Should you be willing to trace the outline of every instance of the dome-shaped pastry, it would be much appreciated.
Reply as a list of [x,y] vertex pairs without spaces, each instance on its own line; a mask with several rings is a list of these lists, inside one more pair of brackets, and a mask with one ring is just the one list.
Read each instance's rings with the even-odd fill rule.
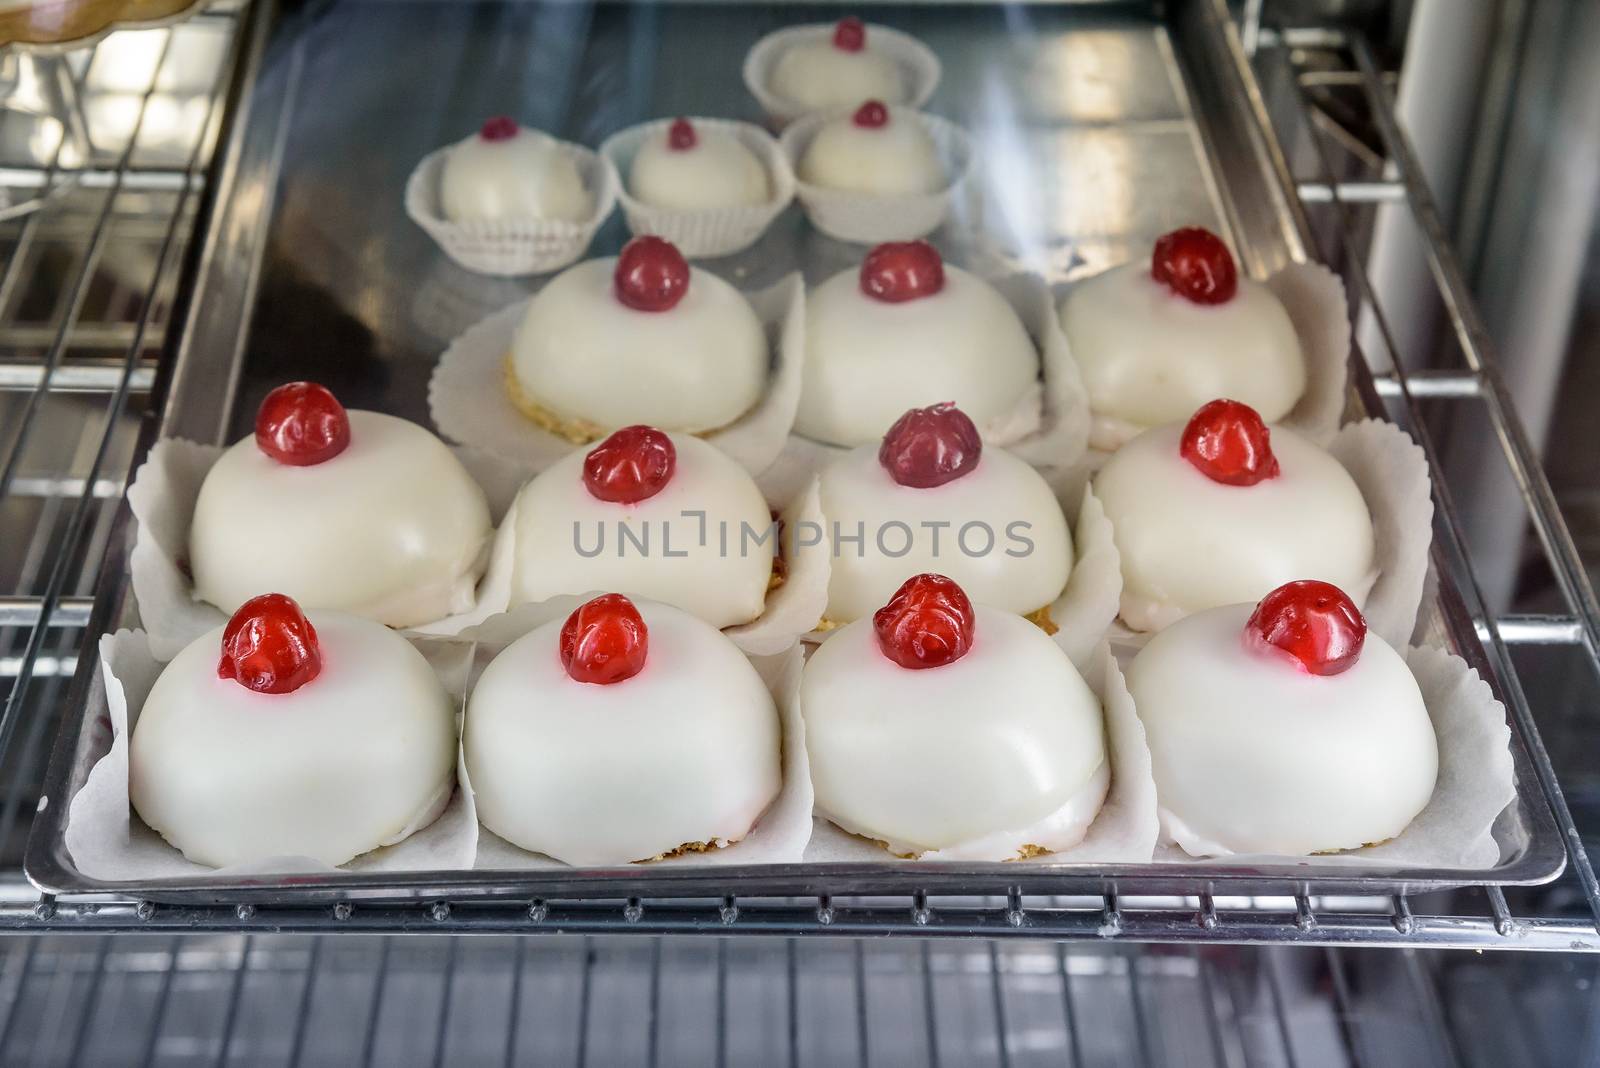
[[879,101],[868,101],[849,114],[839,115],[824,122],[810,140],[799,160],[797,172],[802,181],[827,188],[880,195],[919,194],[937,192],[949,182],[933,140],[914,112],[888,108]]
[[628,191],[638,200],[658,208],[694,211],[763,203],[771,197],[771,182],[764,164],[736,137],[715,127],[697,126],[690,119],[678,118],[662,132],[644,141],[634,157],[628,173]]
[[457,143],[447,153],[440,181],[440,200],[446,218],[456,223],[518,219],[582,220],[591,213],[594,197],[585,187],[576,165],[553,138],[536,130],[520,127],[508,117],[487,119],[480,132]]
[[871,98],[898,104],[906,99],[907,91],[902,73],[895,61],[874,49],[869,31],[859,18],[847,17],[837,23],[830,38],[807,41],[787,48],[779,58],[771,76],[771,89],[778,94],[810,110],[821,111],[854,106]]

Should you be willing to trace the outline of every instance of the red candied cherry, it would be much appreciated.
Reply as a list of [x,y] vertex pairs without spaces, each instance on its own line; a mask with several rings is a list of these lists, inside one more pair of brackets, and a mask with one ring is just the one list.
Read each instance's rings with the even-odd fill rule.
[[1237,269],[1233,255],[1218,236],[1201,227],[1186,227],[1171,232],[1156,240],[1152,257],[1151,277],[1192,302],[1200,304],[1222,304],[1232,299],[1237,289]]
[[279,463],[295,466],[317,465],[335,457],[348,447],[351,437],[350,422],[345,409],[327,388],[315,383],[302,381],[284,384],[271,391],[259,407],[255,425],[255,440],[261,451]]
[[606,685],[624,681],[639,673],[647,658],[648,630],[635,605],[625,595],[610,593],[590,600],[573,612],[564,623],[559,636],[559,655],[563,666],[570,678],[581,683]]
[[674,150],[690,150],[697,146],[698,139],[694,126],[688,119],[680,117],[671,122],[668,132],[668,143],[670,148]]
[[885,127],[889,120],[889,113],[885,104],[876,100],[869,100],[859,106],[852,119],[854,125],[861,128],[874,129]]
[[859,284],[863,293],[882,302],[899,303],[937,294],[944,288],[945,275],[942,257],[932,245],[922,239],[906,242],[890,242],[877,245],[867,254],[860,269]]
[[1189,463],[1213,481],[1231,486],[1251,486],[1280,474],[1279,464],[1271,449],[1269,429],[1254,409],[1247,405],[1233,400],[1219,399],[1202,406],[1186,425],[1181,437],[1180,453]]
[[519,127],[516,121],[510,117],[502,115],[486,119],[480,130],[480,136],[484,141],[494,142],[505,141],[513,138],[519,133]]
[[922,489],[939,486],[968,474],[977,466],[982,450],[981,436],[973,421],[952,403],[946,402],[927,407],[910,409],[895,422],[884,436],[878,455],[879,462],[898,485]]
[[314,628],[293,599],[283,594],[270,593],[257,596],[244,603],[233,615],[224,630],[217,672],[219,678],[232,680],[252,691],[265,694],[284,694],[292,692],[318,677],[322,666],[319,642]]
[[686,294],[690,281],[690,269],[686,260],[673,244],[658,236],[646,235],[632,239],[625,245],[619,257],[614,276],[615,291],[619,300],[628,307],[638,311],[655,312],[667,311],[676,306]]
[[924,573],[909,578],[896,592],[887,604],[874,614],[873,621],[880,647],[886,657],[903,667],[917,669],[940,667],[957,661],[971,649],[975,630],[975,612],[966,594],[954,580],[938,574]]
[[861,19],[854,16],[845,16],[835,24],[832,40],[833,47],[846,52],[860,52],[865,46],[866,28]]
[[616,503],[634,504],[654,496],[668,483],[674,474],[676,457],[675,447],[667,434],[650,426],[636,425],[617,430],[587,454],[583,466],[583,481],[590,494],[599,500]]
[[1323,676],[1338,674],[1354,666],[1360,656],[1367,630],[1364,618],[1352,600],[1339,588],[1329,583],[1315,580],[1297,580],[1278,587],[1260,601],[1247,622],[1246,640],[1273,646],[1291,655],[1307,673]]

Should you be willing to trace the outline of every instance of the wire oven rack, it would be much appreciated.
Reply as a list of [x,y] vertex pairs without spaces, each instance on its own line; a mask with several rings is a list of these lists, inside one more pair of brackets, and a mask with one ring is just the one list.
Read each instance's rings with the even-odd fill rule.
[[[195,21],[167,29],[114,35],[73,61],[72,73],[87,114],[113,116],[86,164],[70,171],[53,158],[0,173],[0,179],[34,193],[74,185],[0,231],[7,257],[0,288],[0,556],[0,771],[1,929],[75,931],[603,933],[924,934],[1128,941],[1257,942],[1600,950],[1600,889],[1558,773],[1569,769],[1540,743],[1534,724],[1581,736],[1600,682],[1600,610],[1527,438],[1520,428],[1380,68],[1360,36],[1327,30],[1225,29],[1222,82],[1248,97],[1262,148],[1296,196],[1262,209],[1286,212],[1305,251],[1345,272],[1366,357],[1375,370],[1379,403],[1423,442],[1443,474],[1438,503],[1453,515],[1440,559],[1455,581],[1533,758],[1534,771],[1566,843],[1569,874],[1553,888],[1511,892],[1492,887],[1381,898],[1322,894],[1311,884],[1287,884],[1272,896],[1160,896],[1119,884],[1088,896],[959,897],[921,892],[888,898],[805,897],[506,901],[371,905],[343,901],[312,909],[248,903],[182,906],[91,896],[57,898],[32,891],[15,864],[69,680],[87,677],[78,652],[104,624],[92,598],[132,458],[159,416],[161,400],[186,385],[164,381],[168,359],[208,310],[187,302],[202,261],[225,265],[224,284],[251,286],[250,267],[214,254],[236,236],[212,210],[215,193],[237,176],[251,98],[274,16],[270,3],[215,5]],[[1559,607],[1536,616],[1489,606],[1467,561],[1475,552],[1440,446],[1462,441],[1486,441],[1528,523]],[[1421,354],[1399,344],[1364,263],[1375,230],[1397,218],[1406,225],[1427,267],[1451,344]],[[1552,665],[1576,658],[1584,692],[1531,700]],[[1365,141],[1338,120],[1348,111],[1371,125]],[[207,47],[215,60],[197,65],[175,59]],[[118,49],[132,50],[143,64],[103,60]],[[1191,4],[1221,20],[1223,4]]]

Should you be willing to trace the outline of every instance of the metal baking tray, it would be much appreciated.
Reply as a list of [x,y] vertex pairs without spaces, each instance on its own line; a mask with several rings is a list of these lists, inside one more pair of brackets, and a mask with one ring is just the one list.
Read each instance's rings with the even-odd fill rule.
[[[207,239],[188,277],[186,328],[167,360],[137,457],[160,435],[223,443],[245,435],[263,393],[288,378],[319,378],[350,404],[427,422],[426,384],[438,355],[458,332],[537,287],[538,282],[476,277],[452,265],[402,213],[401,189],[417,159],[498,111],[588,145],[645,118],[678,114],[759,117],[739,78],[743,54],[762,34],[786,24],[836,17],[837,10],[707,4],[407,5],[338,2],[280,17],[218,177]],[[1059,283],[1144,253],[1155,236],[1179,224],[1200,223],[1229,234],[1252,276],[1309,256],[1306,222],[1222,0],[1180,0],[1161,6],[900,6],[856,11],[919,36],[942,57],[945,77],[928,108],[986,136],[987,194],[937,239],[951,260],[991,272],[1027,266]],[[1567,856],[1516,721],[1511,722],[1518,797],[1496,824],[1502,855],[1494,869],[1360,869],[1328,864],[1243,865],[920,864],[888,858],[868,864],[296,876],[292,881],[230,876],[106,883],[78,871],[63,844],[67,804],[106,745],[103,689],[94,657],[82,658],[25,859],[29,879],[49,893],[106,892],[155,900],[316,905],[338,900],[499,899],[1019,893],[1407,893],[1472,884],[1532,884],[1555,878]],[[861,250],[811,231],[796,205],[749,251],[708,264],[744,289],[765,285],[798,268],[811,283],[858,262]],[[1425,608],[1425,638],[1457,652],[1497,684],[1440,544],[1457,542],[1435,536],[1439,596]],[[97,592],[88,634],[136,622],[124,565],[131,532],[124,506]],[[1384,413],[1364,361],[1353,358],[1349,416]],[[612,253],[627,236],[618,213],[603,227],[590,254]]]

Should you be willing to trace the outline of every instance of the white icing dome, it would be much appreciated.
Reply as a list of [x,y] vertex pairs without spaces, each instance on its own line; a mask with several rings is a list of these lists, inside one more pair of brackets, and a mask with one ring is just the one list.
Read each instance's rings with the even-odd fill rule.
[[771,184],[765,166],[737,137],[709,125],[692,123],[695,141],[691,147],[678,148],[669,143],[672,127],[665,127],[643,142],[633,160],[628,174],[628,189],[635,198],[654,207],[690,211],[763,203],[771,198]]
[[782,53],[772,73],[770,87],[777,94],[814,112],[852,107],[870,99],[900,104],[908,98],[901,70],[894,60],[872,49],[869,27],[866,47],[856,52],[837,48],[827,37],[795,45]]
[[511,368],[523,397],[560,418],[582,421],[606,431],[638,423],[695,433],[729,425],[756,405],[766,385],[770,357],[764,328],[746,298],[724,280],[692,266],[687,290],[676,306],[664,311],[638,311],[623,304],[614,292],[615,257],[583,262],[557,275],[532,300],[513,338]]
[[798,433],[832,444],[854,446],[876,441],[905,410],[953,400],[981,428],[1012,411],[1040,377],[1040,359],[1032,341],[1010,304],[988,282],[946,263],[942,291],[895,304],[862,293],[857,270],[842,271],[807,295],[806,361],[802,373],[802,393],[794,427]]
[[849,113],[833,117],[820,126],[803,152],[798,165],[798,177],[808,183],[829,188],[884,195],[936,193],[949,182],[934,142],[915,112],[892,107],[887,124],[876,127],[860,126]]
[[1337,460],[1290,430],[1272,427],[1271,446],[1281,473],[1246,487],[1214,482],[1180,454],[1183,425],[1168,425],[1144,433],[1117,451],[1095,477],[1094,488],[1112,525],[1123,571],[1122,619],[1136,630],[1158,630],[1195,611],[1259,599],[1288,580],[1318,578],[1342,588],[1360,606],[1376,579],[1374,530],[1366,502],[1351,476]]
[[818,812],[852,833],[883,841],[898,855],[940,851],[942,856],[997,860],[1013,858],[1025,845],[1058,851],[1080,842],[1103,800],[1109,781],[1101,706],[1062,650],[1038,628],[1020,617],[978,605],[973,647],[955,662],[916,671],[899,666],[882,654],[872,619],[866,617],[835,632],[812,655],[803,672],[800,696]]
[[647,601],[634,602],[648,629],[647,658],[639,674],[612,684],[582,683],[568,676],[558,654],[561,620],[549,622],[509,645],[486,667],[468,701],[464,740],[466,764],[483,826],[516,845],[577,866],[616,865],[651,859],[691,843],[732,842],[743,838],[777,795],[781,786],[779,717],[772,698],[751,663],[718,631],[676,608]]
[[140,710],[130,744],[130,795],[139,817],[193,861],[218,867],[278,857],[304,856],[335,866],[428,825],[443,810],[455,786],[456,742],[454,710],[439,681],[423,657],[402,638],[378,624],[340,613],[309,611],[323,654],[322,671],[290,694],[257,693],[217,674],[224,627],[196,639],[164,668]]
[[1062,323],[1096,417],[1092,445],[1111,450],[1146,428],[1187,419],[1201,404],[1227,396],[1252,406],[1268,424],[1285,418],[1306,389],[1306,367],[1300,343],[1286,311],[1275,295],[1262,284],[1240,277],[1234,298],[1219,304],[1197,304],[1153,279],[1147,262],[1134,262],[1115,268],[1076,284],[1060,308]]
[[477,133],[453,145],[444,160],[440,192],[444,215],[453,222],[491,221],[513,219],[550,219],[576,221],[587,218],[593,207],[593,197],[585,188],[575,163],[548,134],[520,127],[512,137],[494,140]]
[[221,455],[201,486],[190,528],[189,550],[196,596],[230,613],[264,589],[286,593],[306,608],[336,609],[400,628],[429,622],[471,608],[493,530],[484,494],[448,448],[426,429],[404,420],[376,412],[349,410],[350,444],[333,458],[306,467],[281,463],[262,452],[253,436],[237,442]]
[[[856,448],[825,467],[820,478],[821,507],[833,538],[834,524],[852,538],[859,526],[864,535],[859,553],[853,544],[840,547],[832,555],[826,620],[842,624],[870,615],[889,600],[905,580],[918,573],[933,572],[953,578],[974,602],[1024,616],[1058,599],[1074,562],[1071,537],[1062,509],[1042,477],[1031,466],[999,448],[984,448],[975,468],[944,484],[923,489],[897,484],[880,462],[877,444]],[[909,542],[909,551],[894,557],[884,552],[898,553]]]
[[[734,460],[697,437],[668,434],[676,451],[675,473],[660,491],[632,505],[605,501],[593,497],[583,480],[584,450],[572,452],[538,475],[520,491],[516,501],[512,604],[540,601],[556,595],[609,589],[662,601],[690,612],[717,628],[748,622],[763,612],[777,540],[770,509],[750,475]],[[624,525],[635,540],[621,540]]]
[[1192,855],[1263,854],[1304,855],[1376,844],[1400,834],[1428,802],[1435,786],[1438,757],[1435,735],[1418,686],[1400,654],[1370,631],[1355,665],[1336,675],[1312,675],[1278,651],[1246,648],[1243,634],[1254,605],[1240,603],[1196,614],[1157,634],[1134,659],[1125,676],[1149,742],[1164,833]]

